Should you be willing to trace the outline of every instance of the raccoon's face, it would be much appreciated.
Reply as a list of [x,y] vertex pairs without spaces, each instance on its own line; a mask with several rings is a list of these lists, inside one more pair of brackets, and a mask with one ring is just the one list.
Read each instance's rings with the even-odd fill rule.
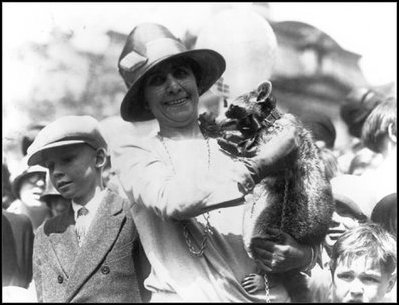
[[225,115],[229,120],[225,121],[225,126],[229,125],[231,129],[239,130],[244,137],[252,137],[257,133],[262,126],[260,123],[265,119],[276,106],[276,101],[271,95],[272,85],[268,80],[259,85],[257,89],[236,98],[230,105]]

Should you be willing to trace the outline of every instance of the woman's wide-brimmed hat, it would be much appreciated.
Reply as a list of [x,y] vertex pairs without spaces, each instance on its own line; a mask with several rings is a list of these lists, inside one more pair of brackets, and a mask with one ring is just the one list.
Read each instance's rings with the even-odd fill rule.
[[128,91],[121,104],[120,110],[122,118],[126,121],[145,121],[154,118],[153,113],[144,107],[144,101],[141,92],[142,82],[146,74],[152,69],[160,63],[167,61],[179,59],[196,62],[196,69],[193,70],[197,80],[199,95],[207,91],[220,77],[223,73],[226,65],[223,57],[215,51],[208,49],[187,50],[183,43],[176,38],[167,28],[158,24],[148,23],[144,23],[135,27],[128,36],[118,62],[118,69],[128,88]]
[[17,175],[13,178],[11,183],[12,187],[12,192],[15,197],[16,198],[20,198],[20,190],[24,179],[34,174],[38,174],[42,176],[44,181],[46,179],[47,171],[47,169],[39,165],[37,165],[29,166],[27,162],[27,158],[26,156],[21,160],[21,164],[18,170],[18,171]]

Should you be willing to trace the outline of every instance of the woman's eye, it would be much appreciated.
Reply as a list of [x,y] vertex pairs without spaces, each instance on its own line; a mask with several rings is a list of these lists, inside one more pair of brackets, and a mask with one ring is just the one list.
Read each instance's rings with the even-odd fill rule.
[[174,72],[174,76],[178,78],[186,77],[189,73],[187,69],[183,68],[176,68]]
[[162,75],[153,75],[155,76],[151,76],[148,82],[149,85],[156,86],[160,85],[164,83],[165,79]]

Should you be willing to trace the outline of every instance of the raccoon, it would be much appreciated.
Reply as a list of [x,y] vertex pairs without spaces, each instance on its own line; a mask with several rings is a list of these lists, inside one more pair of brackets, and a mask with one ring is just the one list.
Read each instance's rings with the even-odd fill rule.
[[[223,123],[219,123],[207,113],[200,116],[200,125],[205,135],[218,138],[219,146],[233,157],[242,158],[254,156],[260,148],[288,126],[294,126],[296,131],[298,147],[283,159],[284,165],[281,170],[277,169],[269,173],[255,188],[252,196],[247,196],[245,207],[243,223],[243,240],[247,253],[253,258],[251,247],[252,240],[257,237],[270,237],[267,228],[278,229],[289,234],[299,243],[309,245],[316,245],[321,243],[327,232],[334,208],[334,203],[330,185],[325,172],[325,167],[310,133],[294,115],[287,113],[282,113],[276,109],[276,100],[271,93],[273,85],[268,81],[264,81],[254,90],[235,99],[231,104],[225,114],[227,119]],[[293,302],[310,302],[305,276],[298,269],[274,275],[280,277]]]

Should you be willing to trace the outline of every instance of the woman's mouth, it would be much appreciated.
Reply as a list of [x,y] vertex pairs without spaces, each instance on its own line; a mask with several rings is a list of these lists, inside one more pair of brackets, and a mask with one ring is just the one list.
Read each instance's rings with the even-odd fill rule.
[[40,199],[42,194],[44,193],[42,192],[33,192],[32,195],[35,199]]
[[174,106],[184,104],[187,100],[187,98],[181,98],[179,99],[173,100],[165,102],[164,104],[167,106]]

